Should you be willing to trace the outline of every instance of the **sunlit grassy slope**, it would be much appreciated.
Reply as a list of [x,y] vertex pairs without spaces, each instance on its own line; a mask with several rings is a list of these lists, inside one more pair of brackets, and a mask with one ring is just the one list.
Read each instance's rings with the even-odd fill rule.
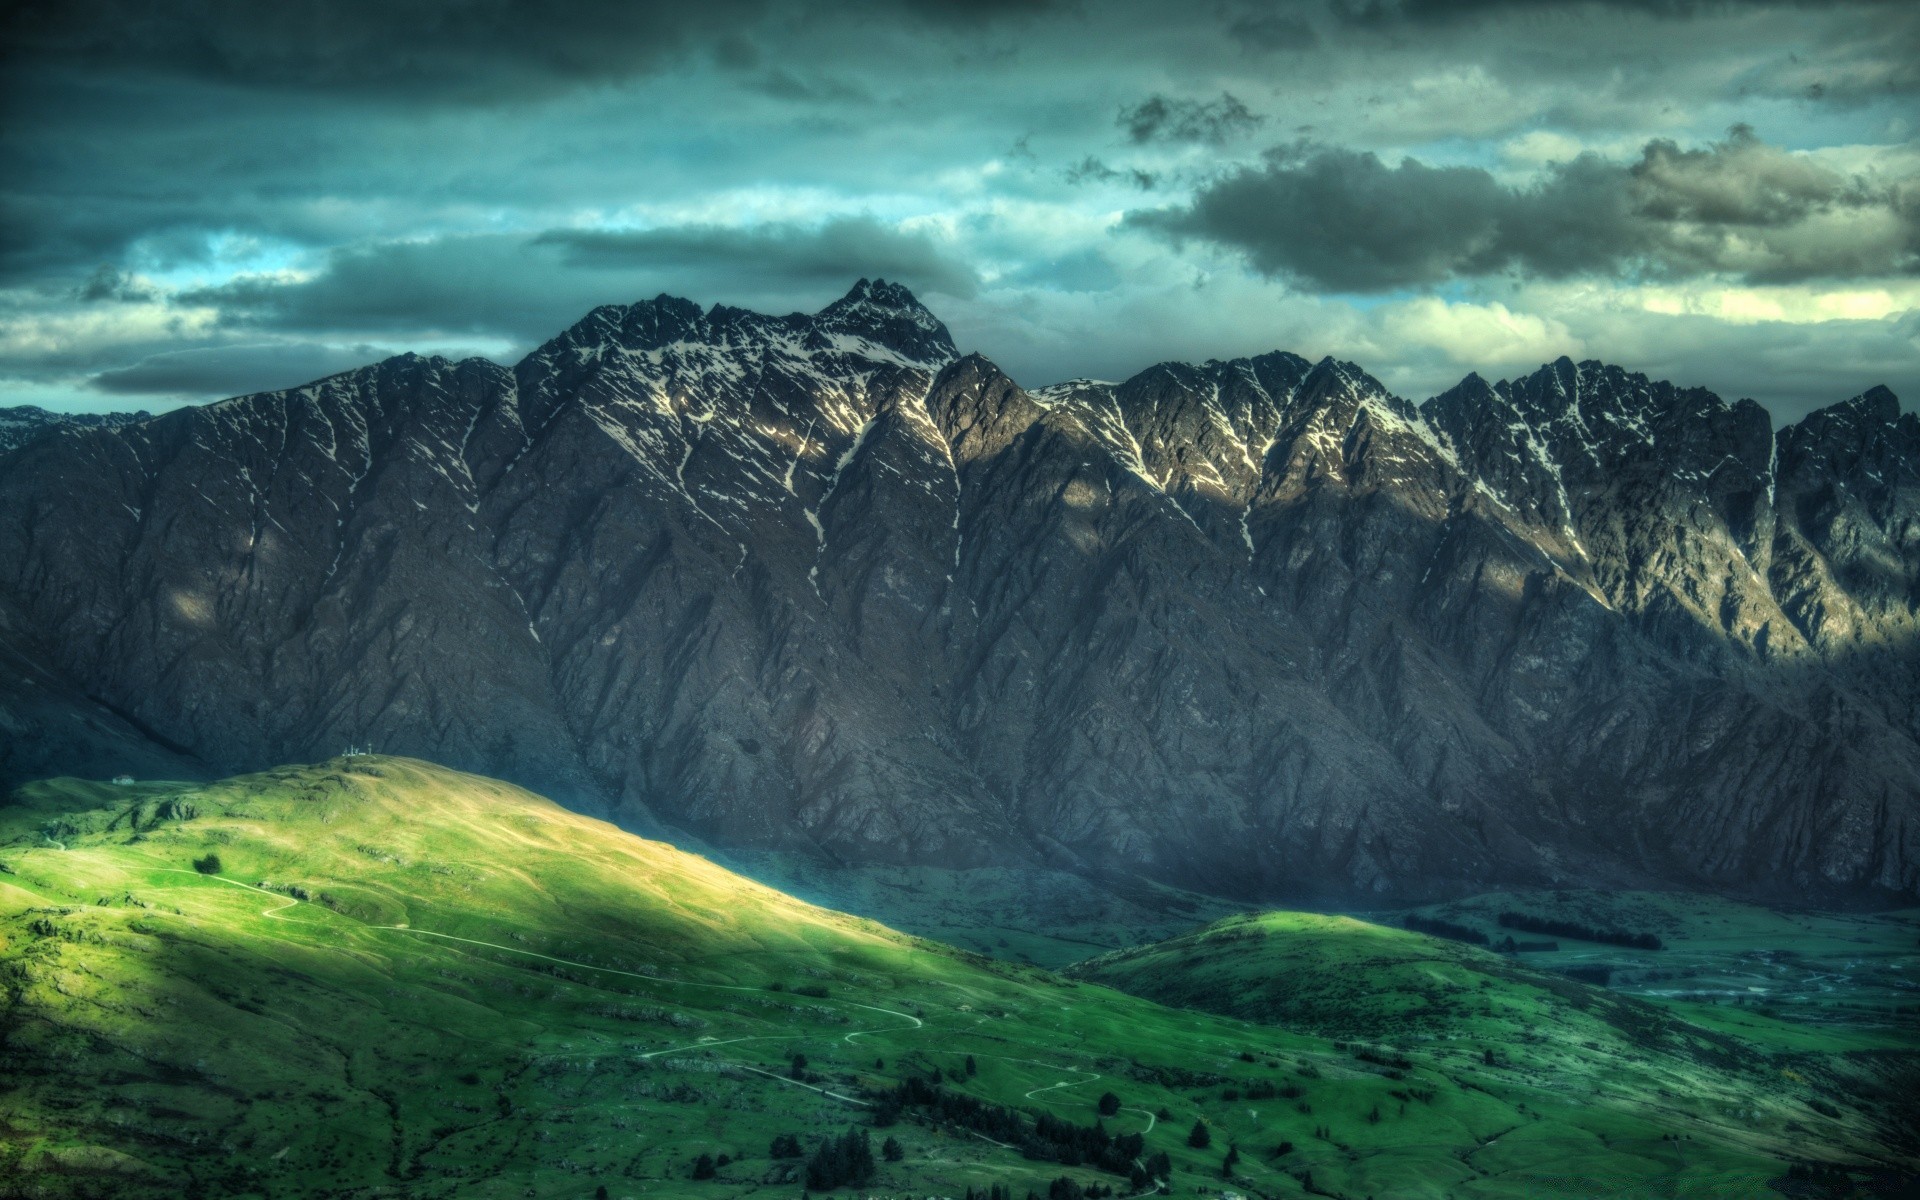
[[[1555,1146],[1565,1167],[1603,1179],[1637,1159],[1648,1194],[1670,1194],[1655,1161],[1703,1162],[1702,1140],[1754,1149],[1781,1146],[1858,1165],[1857,1181],[1869,1193],[1908,1194],[1915,1162],[1913,1082],[1920,1049],[1909,1031],[1880,1025],[1864,1033],[1834,1028],[1826,1035],[1748,1013],[1739,1020],[1692,1021],[1697,1012],[1593,987],[1480,948],[1341,916],[1278,911],[1230,918],[1183,937],[1089,960],[1069,972],[1165,1003],[1340,1038],[1361,1054],[1409,1063],[1469,1087],[1526,1088],[1540,1094],[1514,1106],[1520,1120],[1511,1134],[1470,1160],[1497,1173],[1522,1141]],[[1641,1120],[1689,1140],[1648,1146],[1633,1126]],[[1742,1194],[1729,1178],[1726,1195]]]
[[[939,1069],[951,1090],[1089,1125],[1106,1090],[1124,1105],[1106,1124],[1172,1156],[1176,1193],[1227,1189],[1266,1196],[1489,1197],[1759,1194],[1792,1158],[1875,1154],[1873,1120],[1849,1102],[1827,1117],[1807,1107],[1814,1088],[1732,1038],[1668,1028],[1645,1048],[1607,1019],[1605,996],[1523,983],[1452,961],[1453,946],[1353,922],[1328,924],[1320,962],[1362,973],[1379,945],[1410,946],[1438,956],[1423,966],[1497,1014],[1429,1027],[1366,1053],[1309,1032],[1190,1012],[925,942],[797,900],[503,784],[404,759],[358,757],[202,785],[49,782],[22,789],[0,815],[0,1195],[560,1197],[799,1195],[797,1163],[768,1157],[775,1135],[797,1133],[805,1146],[869,1119],[877,1090]],[[913,1114],[889,1130],[906,1151],[859,1194],[951,1195],[997,1183],[1041,1192],[1059,1175],[1128,1188],[1125,1179],[1039,1160]],[[1534,1043],[1498,1012],[1522,1003],[1557,1014]],[[690,1178],[701,1153],[729,1158],[710,1181]],[[1585,1066],[1571,1037],[1588,1035],[1605,1070]],[[1222,951],[1254,943],[1227,925],[1214,933]],[[1210,1148],[1186,1145],[1196,1119],[1214,1131]],[[1231,1182],[1220,1171],[1230,1144],[1242,1153]],[[213,853],[218,877],[191,866]]]

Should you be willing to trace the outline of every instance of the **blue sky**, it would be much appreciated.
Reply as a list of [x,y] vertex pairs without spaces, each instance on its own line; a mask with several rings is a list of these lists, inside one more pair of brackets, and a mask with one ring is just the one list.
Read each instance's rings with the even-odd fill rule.
[[1911,403],[1920,388],[1920,18],[1910,4],[1354,0],[1189,6],[941,0],[804,5],[738,0],[689,5],[487,2],[83,0],[11,20],[0,155],[0,401],[72,409],[159,408],[291,384],[406,349],[513,359],[596,305],[667,293],[776,311],[818,309],[863,274],[906,282],[974,349],[1033,386],[1077,375],[1120,378],[1154,362],[1287,350],[1352,359],[1416,400],[1474,370],[1497,378],[1567,353],[1763,401],[1783,420],[1885,381]]

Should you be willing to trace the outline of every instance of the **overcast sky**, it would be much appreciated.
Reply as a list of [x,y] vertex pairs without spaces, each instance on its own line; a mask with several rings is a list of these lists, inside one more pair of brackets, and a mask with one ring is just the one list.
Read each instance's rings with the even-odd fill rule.
[[7,15],[0,137],[0,401],[73,409],[158,408],[298,383],[406,349],[513,359],[597,305],[668,293],[779,312],[818,309],[864,274],[903,281],[949,323],[961,348],[984,352],[1029,386],[1081,375],[1118,379],[1154,362],[1286,350],[1352,359],[1416,400],[1474,371],[1498,379],[1566,353],[1763,401],[1782,421],[1885,381],[1913,408],[1920,399],[1920,4],[1359,0],[1178,5],[946,0],[553,4],[524,0],[60,0]]

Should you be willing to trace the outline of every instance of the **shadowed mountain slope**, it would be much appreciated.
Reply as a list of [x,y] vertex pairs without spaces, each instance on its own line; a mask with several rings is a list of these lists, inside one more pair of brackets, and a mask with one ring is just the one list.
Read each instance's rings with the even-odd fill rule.
[[[1262,898],[1432,897],[1510,885],[1668,882],[1837,896],[1915,892],[1920,875],[1920,713],[1914,620],[1920,601],[1920,424],[1881,389],[1773,435],[1763,411],[1586,362],[1491,386],[1475,377],[1417,409],[1350,364],[1290,356],[1157,366],[1120,385],[1080,381],[1027,392],[980,356],[962,357],[940,322],[901,287],[865,282],[819,314],[770,317],[667,298],[599,309],[513,367],[406,356],[325,380],[114,428],[60,429],[0,457],[0,583],[8,640],[38,673],[200,771],[221,773],[371,744],[513,779],[640,830],[680,829],[722,846],[796,849],[851,863],[1038,864]],[[9,772],[103,772],[82,739]],[[0,712],[26,711],[26,672],[0,684]]]

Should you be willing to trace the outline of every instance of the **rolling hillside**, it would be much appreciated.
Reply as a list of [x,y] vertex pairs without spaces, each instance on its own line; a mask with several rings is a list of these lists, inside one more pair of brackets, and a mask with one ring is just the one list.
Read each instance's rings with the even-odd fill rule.
[[[1913,1010],[1880,1006],[1873,1022],[1806,1024],[1783,1020],[1771,1009],[1702,1004],[1693,992],[1681,1003],[1654,1002],[1517,960],[1542,961],[1577,970],[1590,956],[1571,941],[1551,953],[1510,956],[1451,940],[1330,914],[1271,912],[1228,918],[1177,939],[1102,955],[1068,969],[1074,978],[1100,982],[1164,1004],[1337,1038],[1360,1060],[1403,1071],[1423,1064],[1468,1087],[1489,1082],[1542,1090],[1584,1111],[1583,1127],[1598,1143],[1569,1137],[1551,1122],[1522,1123],[1513,1136],[1558,1145],[1571,1169],[1606,1177],[1622,1146],[1606,1128],[1608,1117],[1632,1112],[1678,1128],[1702,1123],[1752,1145],[1797,1143],[1862,1167],[1861,1180],[1881,1177],[1888,1187],[1911,1187],[1916,1159],[1914,1083],[1920,1076]],[[1911,948],[1915,923],[1903,920],[1888,925],[1887,948]],[[1511,1139],[1497,1155],[1473,1158],[1482,1167],[1513,1151]],[[1719,917],[1741,906],[1706,901]],[[1909,980],[1917,966],[1908,952],[1902,965]],[[1688,963],[1699,969],[1706,954],[1698,950]]]
[[[0,811],[0,1081],[0,1194],[23,1196],[578,1196],[822,1194],[854,1185],[809,1180],[829,1139],[868,1129],[875,1165],[859,1192],[957,1195],[996,1184],[1046,1194],[1060,1177],[1117,1194],[1223,1186],[1262,1196],[1585,1196],[1598,1175],[1666,1195],[1750,1194],[1803,1157],[1876,1155],[1874,1122],[1852,1105],[1821,1116],[1787,1083],[1780,1097],[1736,1098],[1767,1066],[1729,1037],[1672,1027],[1679,1046],[1627,1071],[1641,1051],[1629,1038],[1601,1042],[1619,1079],[1597,1095],[1555,1077],[1572,1051],[1557,1034],[1541,1046],[1510,1038],[1491,1066],[1479,1053],[1490,1032],[1466,1026],[1365,1054],[1350,1040],[1187,1011],[910,937],[788,896],[507,785],[403,758],[351,757],[208,784],[45,782],[20,789]],[[1451,946],[1350,921],[1326,927],[1338,945]],[[1541,1002],[1592,1007],[1568,1031],[1605,1037],[1608,1000],[1573,986]],[[1535,987],[1466,968],[1492,984],[1473,998],[1504,1009]],[[1649,1103],[1662,1072],[1683,1072],[1693,1100]]]

